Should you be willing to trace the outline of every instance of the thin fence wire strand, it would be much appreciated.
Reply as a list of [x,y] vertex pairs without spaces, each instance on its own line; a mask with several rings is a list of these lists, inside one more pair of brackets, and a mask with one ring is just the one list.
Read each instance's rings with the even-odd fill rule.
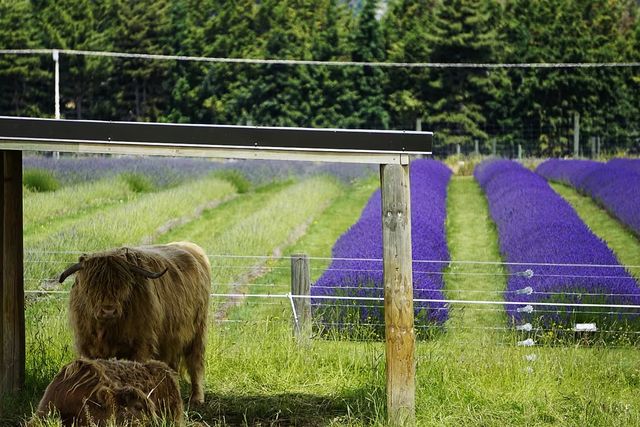
[[404,68],[459,68],[492,69],[517,68],[619,68],[640,67],[640,62],[600,62],[536,63],[449,63],[427,62],[389,62],[367,61],[332,61],[281,59],[237,58],[227,57],[213,57],[140,53],[62,49],[1,49],[0,54],[27,55],[40,55],[57,53],[65,55],[124,58],[135,59],[181,61],[219,63],[261,64],[266,65],[300,65],[345,67],[346,66],[371,67]]
[[[600,264],[572,263],[527,262],[488,261],[476,260],[430,260],[412,259],[413,263],[422,264],[445,264],[449,265],[458,264],[466,265],[501,266],[522,266],[533,267],[537,266],[554,267],[563,267],[572,268],[576,267],[591,268],[617,268],[640,269],[640,265]],[[284,260],[291,259],[291,256],[247,255],[217,254],[207,254],[208,258],[213,259],[219,258],[226,259],[251,259]],[[308,260],[329,261],[353,261],[382,263],[382,258],[360,258],[338,257],[334,258],[328,257],[314,257],[310,256]],[[25,253],[30,254],[84,254],[92,251],[56,251],[26,250]],[[505,275],[523,273],[522,271],[517,273],[494,273],[497,275]],[[423,271],[426,273],[439,273],[436,271]],[[44,262],[56,262],[56,260],[44,260]],[[283,267],[271,266],[268,268],[289,268]],[[225,264],[216,264],[224,268]]]

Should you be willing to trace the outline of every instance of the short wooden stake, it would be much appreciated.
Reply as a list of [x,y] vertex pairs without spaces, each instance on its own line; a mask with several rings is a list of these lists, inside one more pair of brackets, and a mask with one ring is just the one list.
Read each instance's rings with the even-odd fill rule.
[[23,270],[22,167],[22,151],[0,151],[1,156],[3,182],[1,198],[2,212],[2,259],[0,267],[2,279],[0,294],[2,301],[2,310],[1,333],[2,349],[0,363],[0,394],[6,394],[15,392],[23,388],[25,375],[25,329],[24,306]]
[[409,174],[409,165],[381,165],[383,255],[383,269],[386,353],[387,385],[387,408],[389,426],[415,426],[415,343],[412,268],[410,197]]
[[[310,276],[309,260],[307,254],[295,254],[291,256],[291,295],[294,296],[293,301],[293,305],[295,309],[295,314],[297,318],[294,319],[294,334],[298,339],[303,340],[310,338],[311,334],[311,314],[310,287],[311,283]],[[304,296],[304,298],[295,298],[296,295]]]

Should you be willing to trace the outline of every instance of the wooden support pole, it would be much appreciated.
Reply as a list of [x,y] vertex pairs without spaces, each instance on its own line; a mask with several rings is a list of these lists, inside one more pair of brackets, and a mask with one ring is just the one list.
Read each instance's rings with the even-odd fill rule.
[[309,297],[310,293],[310,287],[311,283],[310,278],[309,260],[307,254],[295,254],[291,256],[291,295],[296,296],[297,294],[306,298],[293,298],[293,306],[295,309],[294,330],[294,334],[298,339],[303,340],[310,338],[311,334],[311,302]]
[[4,349],[5,337],[4,326],[5,322],[4,295],[4,220],[5,190],[4,186],[5,166],[5,155],[9,151],[0,151],[0,176],[3,180],[3,182],[0,186],[0,398],[4,395],[7,390],[7,388],[4,383],[5,362]]
[[415,426],[415,344],[412,267],[410,195],[409,174],[409,165],[381,165],[381,172],[383,247],[383,268],[387,383],[387,407],[389,426]]
[[22,157],[22,151],[0,151],[2,160],[2,173],[3,179],[1,205],[2,203],[2,247],[1,266],[2,283],[0,295],[2,300],[2,312],[1,333],[2,347],[0,369],[0,394],[14,393],[23,387],[25,374],[25,328],[24,305],[23,265]]

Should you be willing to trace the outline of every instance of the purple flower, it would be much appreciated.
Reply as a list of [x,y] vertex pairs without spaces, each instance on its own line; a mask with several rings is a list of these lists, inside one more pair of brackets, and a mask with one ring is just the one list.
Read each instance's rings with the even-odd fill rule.
[[608,164],[617,168],[626,169],[640,173],[640,159],[636,158],[616,158],[609,160]]
[[539,165],[535,171],[547,179],[565,183],[575,188],[582,193],[591,197],[609,212],[638,235],[640,235],[640,167],[640,161],[628,159],[618,159],[605,163],[581,160],[566,160],[550,159]]
[[[451,171],[441,163],[433,160],[416,160],[411,163],[410,173],[412,222],[413,284],[415,299],[444,299],[442,292],[443,283],[442,272],[449,260],[445,229],[446,203],[446,193]],[[311,292],[312,296],[334,296],[383,298],[383,293],[381,198],[381,192],[377,190],[366,205],[359,220],[337,240],[332,250],[333,259],[328,269],[312,287]],[[315,317],[321,317],[326,327],[344,330],[352,323],[377,325],[379,330],[383,330],[384,318],[382,301],[358,300],[335,300],[314,298],[313,302]],[[414,306],[417,328],[443,323],[448,317],[447,307],[442,303],[416,302]],[[421,263],[420,260],[445,261],[438,263]]]
[[[520,305],[507,305],[506,310],[514,323],[536,320],[544,326],[562,325],[571,328],[575,322],[595,322],[599,325],[627,322],[637,316],[633,310],[591,307],[549,306],[536,306],[531,314],[520,311],[530,302],[617,304],[640,304],[640,291],[636,282],[620,264],[605,242],[592,233],[569,204],[553,190],[543,178],[514,162],[506,160],[483,161],[473,173],[487,195],[491,215],[498,228],[501,251],[511,274],[505,294],[506,301],[524,303]],[[584,180],[588,178],[589,172],[598,167],[593,161],[573,165],[574,177],[579,176]],[[560,172],[553,172],[561,179],[572,179]],[[547,162],[538,167],[544,171],[551,167]],[[531,278],[523,274],[528,268],[534,272]],[[530,286],[534,292],[528,294],[521,292]]]

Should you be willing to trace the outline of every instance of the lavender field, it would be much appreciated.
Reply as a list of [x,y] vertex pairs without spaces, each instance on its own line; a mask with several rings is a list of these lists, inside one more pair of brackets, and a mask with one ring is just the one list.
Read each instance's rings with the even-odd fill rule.
[[238,171],[254,185],[276,180],[283,180],[296,177],[306,177],[324,174],[334,176],[342,181],[347,182],[376,172],[374,165],[295,162],[260,160],[240,160],[228,161],[186,158],[127,156],[114,157],[104,156],[84,156],[76,157],[64,156],[59,159],[41,156],[28,156],[23,159],[24,170],[36,169],[48,171],[64,185],[88,182],[125,173],[129,174],[133,173],[145,176],[158,188],[169,187],[219,171],[230,170]]
[[640,175],[640,160],[630,159],[614,159],[606,163],[584,160],[568,160],[550,159],[539,165],[536,172],[549,180],[560,182],[572,186],[582,193],[588,195],[601,205],[614,216],[640,236]]
[[[530,321],[543,328],[571,329],[575,323],[593,322],[605,328],[628,328],[637,324],[637,310],[563,306],[562,304],[629,304],[636,305],[640,303],[640,291],[638,284],[618,261],[605,242],[591,232],[569,204],[551,189],[544,179],[515,162],[504,160],[485,161],[476,168],[475,176],[488,198],[491,215],[498,228],[501,251],[505,260],[510,263],[507,267],[510,274],[504,300],[511,302],[523,302],[505,307],[515,326]],[[561,304],[527,307],[528,302]],[[589,163],[579,163],[585,169],[592,167]]]
[[[414,299],[445,299],[442,292],[443,282],[441,273],[449,259],[445,233],[446,201],[447,186],[452,172],[440,162],[429,160],[417,160],[412,163],[410,175],[411,192]],[[312,296],[366,297],[383,298],[381,195],[378,189],[371,197],[357,222],[337,240],[332,250],[333,260],[327,270],[312,287]],[[364,301],[317,299],[312,299],[316,320],[325,331],[336,330],[343,331],[371,329],[379,336],[383,336],[384,324],[383,305],[381,300]],[[430,303],[415,301],[414,306],[418,335],[428,335],[430,328],[444,324],[448,316],[447,308],[444,303]],[[424,263],[420,261],[440,261],[437,263]]]

